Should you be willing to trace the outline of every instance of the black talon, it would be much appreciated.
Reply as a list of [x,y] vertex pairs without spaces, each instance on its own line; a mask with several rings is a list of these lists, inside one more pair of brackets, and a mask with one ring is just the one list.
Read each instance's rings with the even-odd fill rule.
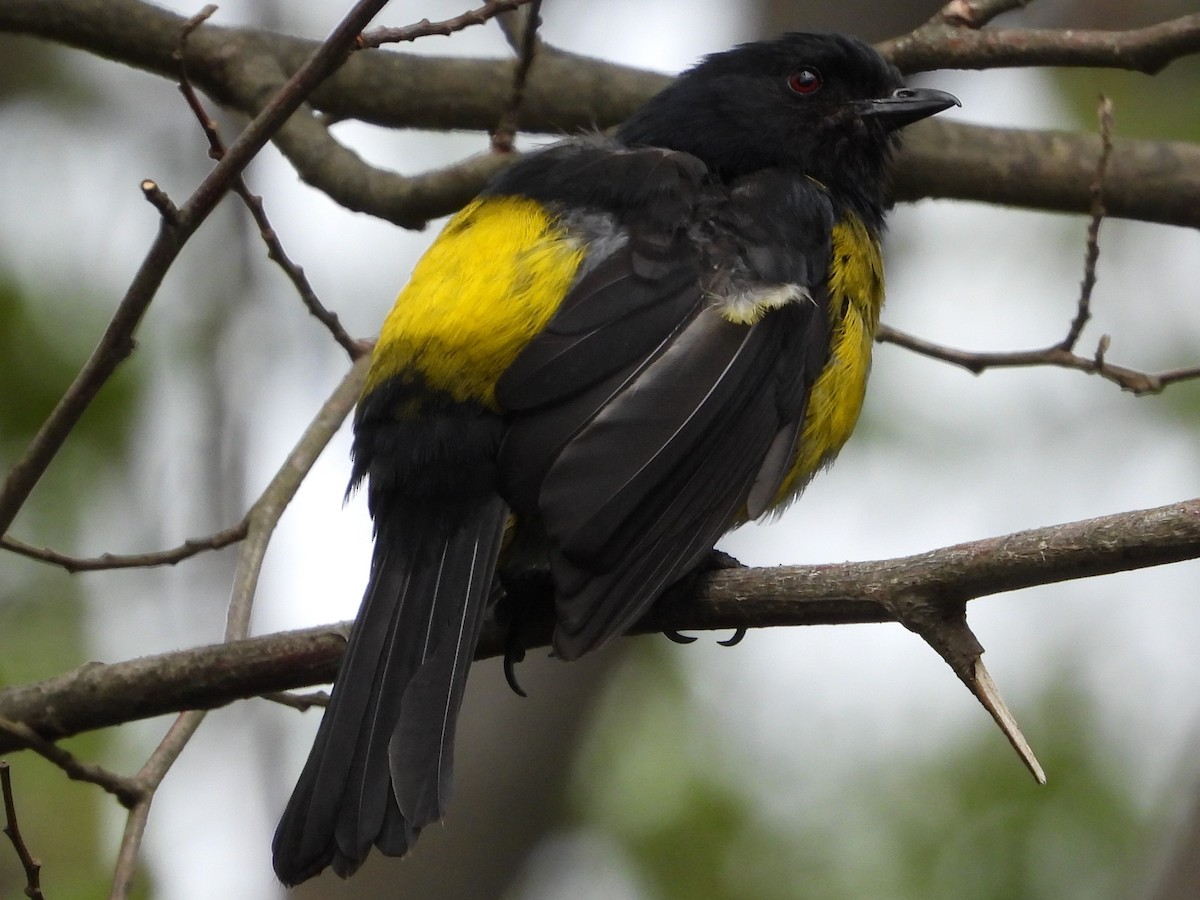
[[[690,597],[700,579],[707,573],[746,567],[729,554],[713,549],[705,556],[698,568],[682,577],[667,589],[664,596],[670,595],[674,598],[685,600]],[[663,629],[662,634],[674,643],[685,645],[693,643],[698,639],[693,636],[687,636],[674,629]],[[738,628],[732,636],[724,641],[717,641],[724,646],[734,646],[742,640],[746,632],[746,628]]]
[[733,635],[726,639],[717,641],[718,644],[725,647],[733,647],[740,643],[746,635],[747,631],[747,627],[738,627],[735,631]]
[[502,589],[495,605],[495,615],[498,622],[504,630],[505,637],[503,663],[503,670],[506,681],[512,691],[518,696],[524,698],[528,696],[518,681],[515,670],[516,664],[525,661],[525,649],[522,643],[522,621],[526,618],[527,604],[512,601],[514,596],[521,597],[532,591],[531,587],[539,576],[534,573],[527,573],[513,577],[506,577],[502,572],[499,578]]
[[697,637],[685,635],[675,630],[665,630],[661,633],[671,641],[677,644],[685,645],[693,643],[697,640]]
[[517,695],[523,698],[528,696],[517,680],[515,669],[516,663],[523,661],[525,656],[524,648],[519,647],[513,637],[515,632],[510,632],[509,639],[506,644],[503,662],[503,669],[506,680],[511,690]]

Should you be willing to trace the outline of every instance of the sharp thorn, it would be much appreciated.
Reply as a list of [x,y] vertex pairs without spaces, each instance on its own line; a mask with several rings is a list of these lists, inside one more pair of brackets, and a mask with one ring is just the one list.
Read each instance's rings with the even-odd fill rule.
[[993,718],[1023,762],[1039,784],[1046,784],[1046,775],[1016,721],[1003,700],[997,687],[983,663],[981,658],[975,658],[971,682],[968,685],[977,698]]

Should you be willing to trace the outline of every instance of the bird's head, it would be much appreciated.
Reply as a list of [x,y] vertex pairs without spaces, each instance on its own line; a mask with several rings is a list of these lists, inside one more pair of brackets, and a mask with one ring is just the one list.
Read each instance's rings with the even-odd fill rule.
[[750,43],[708,56],[653,98],[618,129],[617,138],[628,145],[657,146],[687,152],[701,159],[717,177],[728,179],[770,167],[796,168],[849,198],[863,190],[876,196],[861,198],[876,206],[882,202],[883,174],[899,128],[958,104],[957,98],[942,91],[906,88],[899,72],[867,44],[855,38],[833,33],[792,33],[770,41]]

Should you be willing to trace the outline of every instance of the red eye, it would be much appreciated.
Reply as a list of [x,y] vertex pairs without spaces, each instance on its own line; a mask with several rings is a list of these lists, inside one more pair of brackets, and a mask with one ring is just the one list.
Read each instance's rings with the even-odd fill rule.
[[822,87],[823,81],[819,72],[811,68],[805,68],[792,73],[788,78],[788,87],[795,93],[802,95],[810,95],[816,92]]

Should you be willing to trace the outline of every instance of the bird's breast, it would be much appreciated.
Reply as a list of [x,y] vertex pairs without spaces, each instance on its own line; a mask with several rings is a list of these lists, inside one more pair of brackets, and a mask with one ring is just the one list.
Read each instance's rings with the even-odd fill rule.
[[794,462],[778,493],[775,506],[782,506],[794,499],[817,471],[831,462],[850,436],[860,415],[871,362],[872,347],[884,296],[883,264],[879,241],[856,216],[848,215],[833,226],[832,233],[832,254],[828,278],[830,325],[830,341],[828,361],[812,386]]

